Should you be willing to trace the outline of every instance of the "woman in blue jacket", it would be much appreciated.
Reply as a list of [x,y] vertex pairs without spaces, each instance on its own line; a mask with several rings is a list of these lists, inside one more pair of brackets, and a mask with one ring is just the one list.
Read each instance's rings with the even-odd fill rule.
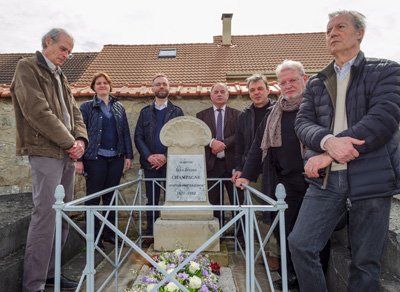
[[[124,107],[117,98],[109,94],[113,90],[111,78],[105,72],[98,72],[92,77],[91,87],[96,93],[92,100],[83,103],[80,108],[84,121],[86,125],[89,139],[89,146],[86,150],[82,159],[76,162],[76,173],[85,175],[86,181],[86,195],[92,194],[119,184],[123,171],[129,170],[131,166],[131,159],[133,159],[133,151],[128,122]],[[113,200],[113,192],[108,193],[85,202],[86,205],[99,205],[101,200],[106,205],[115,204]],[[110,243],[115,244],[115,234],[106,225],[103,230],[103,241]],[[95,217],[95,233],[96,239],[100,229],[99,220]],[[115,220],[115,212],[110,212],[107,219],[114,224]],[[104,249],[103,242],[99,239],[98,246]],[[107,212],[103,212],[104,217]]]

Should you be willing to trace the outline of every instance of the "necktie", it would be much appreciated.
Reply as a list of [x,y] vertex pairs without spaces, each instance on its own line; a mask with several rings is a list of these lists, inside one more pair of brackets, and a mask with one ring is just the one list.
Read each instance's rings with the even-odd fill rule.
[[217,109],[218,113],[217,118],[217,123],[216,140],[221,141],[223,141],[223,136],[222,113],[222,109]]

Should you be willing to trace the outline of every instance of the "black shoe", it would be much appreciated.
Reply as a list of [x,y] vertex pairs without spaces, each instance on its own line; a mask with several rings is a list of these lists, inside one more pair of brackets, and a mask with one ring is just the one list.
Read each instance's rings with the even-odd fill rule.
[[145,238],[142,243],[142,248],[149,248],[150,246],[150,245],[154,243],[154,239],[152,238]]
[[39,290],[35,292],[45,292],[45,290],[41,289],[43,290]]
[[[78,282],[68,279],[62,275],[61,274],[60,286],[61,290],[74,290],[77,288],[78,284]],[[51,278],[46,280],[46,286],[54,286],[54,284],[55,278]]]
[[[104,238],[103,241],[107,243],[114,244],[115,246],[115,238],[111,237],[113,238]],[[122,243],[119,239],[118,241],[118,246],[121,246],[122,244]]]
[[[298,281],[296,275],[292,274],[288,274],[288,290],[295,289],[295,288],[299,288]],[[282,284],[282,279],[277,279],[279,280],[275,280],[273,283],[274,288],[278,290],[282,290],[283,285]]]

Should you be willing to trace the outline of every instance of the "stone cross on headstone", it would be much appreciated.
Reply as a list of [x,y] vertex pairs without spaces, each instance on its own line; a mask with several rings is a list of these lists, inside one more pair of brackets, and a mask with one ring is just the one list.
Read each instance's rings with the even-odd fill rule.
[[[210,205],[208,198],[205,162],[205,152],[204,148],[211,140],[211,133],[209,127],[203,122],[196,118],[188,116],[182,116],[170,120],[162,129],[160,135],[160,139],[163,144],[168,147],[166,188],[166,193],[165,206],[178,205]],[[161,217],[155,222],[154,229],[154,235],[155,239],[154,246],[155,250],[175,250],[178,241],[186,250],[195,250],[210,237],[219,230],[218,220],[213,217],[213,211],[187,210],[189,211],[161,211]],[[218,239],[205,250],[210,251],[219,251],[219,241]]]

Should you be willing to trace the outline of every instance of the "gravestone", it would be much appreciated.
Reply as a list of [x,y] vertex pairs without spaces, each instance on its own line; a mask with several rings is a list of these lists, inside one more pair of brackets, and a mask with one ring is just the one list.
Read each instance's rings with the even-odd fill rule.
[[[205,152],[204,148],[211,140],[211,133],[208,126],[203,122],[196,118],[188,116],[173,118],[162,129],[160,135],[160,139],[163,144],[168,147],[166,193],[165,206],[184,205],[210,205],[208,198],[207,185],[207,178],[205,164]],[[160,218],[157,219],[154,225],[154,250],[173,250],[177,248],[177,243],[181,244],[183,248],[189,251],[194,251],[219,230],[219,224],[217,219],[213,217],[213,210],[187,210],[183,211],[162,211]],[[219,238],[205,249],[205,251],[220,251]]]

